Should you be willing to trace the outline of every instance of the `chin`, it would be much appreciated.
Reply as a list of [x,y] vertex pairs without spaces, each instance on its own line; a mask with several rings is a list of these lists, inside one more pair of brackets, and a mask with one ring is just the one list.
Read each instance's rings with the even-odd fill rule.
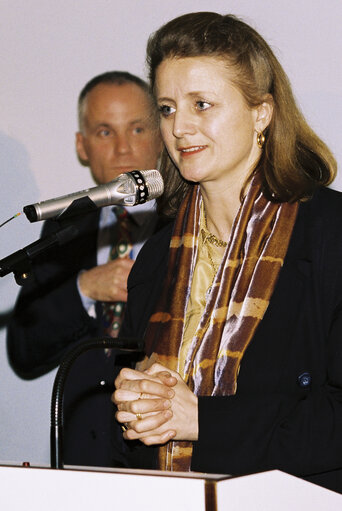
[[203,178],[203,173],[199,171],[184,171],[180,170],[180,173],[184,180],[194,183],[199,183]]

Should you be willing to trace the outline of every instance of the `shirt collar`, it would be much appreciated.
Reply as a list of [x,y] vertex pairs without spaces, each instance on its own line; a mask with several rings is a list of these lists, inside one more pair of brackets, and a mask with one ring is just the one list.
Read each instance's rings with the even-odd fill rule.
[[140,226],[143,225],[146,220],[146,219],[151,217],[151,211],[155,212],[156,208],[156,203],[155,199],[147,202],[134,206],[128,207],[126,208],[128,212],[133,218],[136,223]]
[[[151,213],[156,211],[156,200],[152,200],[145,203],[134,206],[131,206],[126,208],[128,212],[133,218],[134,221],[139,227],[143,225],[147,219],[151,217]],[[113,206],[106,206],[101,208],[100,219],[100,226],[108,225],[114,221],[114,217]]]

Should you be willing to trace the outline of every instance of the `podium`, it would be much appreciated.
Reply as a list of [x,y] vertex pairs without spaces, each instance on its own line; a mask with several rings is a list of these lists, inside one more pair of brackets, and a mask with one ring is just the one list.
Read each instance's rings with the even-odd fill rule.
[[88,469],[77,467],[66,467],[62,470],[38,467],[0,466],[0,509],[8,511],[30,510],[39,511],[98,511],[144,511],[266,511],[302,511],[308,507],[310,511],[335,510],[342,509],[342,495],[330,491],[277,470],[238,477],[197,473],[168,473],[157,471],[118,469]]

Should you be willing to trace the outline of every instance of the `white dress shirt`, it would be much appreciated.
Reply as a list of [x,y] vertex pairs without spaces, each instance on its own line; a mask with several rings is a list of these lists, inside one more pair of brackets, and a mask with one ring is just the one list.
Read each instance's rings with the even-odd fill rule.
[[[127,210],[133,219],[136,225],[131,232],[131,238],[133,243],[133,247],[130,253],[130,257],[135,260],[140,250],[147,239],[153,234],[157,220],[156,207],[156,202],[153,200],[140,205],[127,207]],[[113,242],[113,234],[117,220],[114,210],[115,206],[106,206],[101,209],[100,215],[97,245],[97,264],[100,265],[104,264],[108,261]],[[84,308],[91,317],[96,317],[95,306],[95,300],[82,294],[77,278],[78,289]]]

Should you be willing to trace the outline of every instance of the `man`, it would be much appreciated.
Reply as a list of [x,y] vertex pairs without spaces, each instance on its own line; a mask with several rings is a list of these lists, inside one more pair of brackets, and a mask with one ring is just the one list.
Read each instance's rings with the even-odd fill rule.
[[[153,103],[145,84],[139,80],[126,82],[121,84],[105,83],[101,77],[97,77],[90,82],[80,94],[79,103],[79,120],[80,130],[76,135],[76,146],[79,157],[83,161],[89,163],[94,180],[99,184],[105,183],[112,180],[120,174],[135,169],[145,170],[155,168],[161,147],[161,143],[156,130],[156,121]],[[120,258],[85,272],[80,276],[79,283],[81,292],[94,300],[101,301],[125,301],[127,296],[126,286],[128,274],[132,265],[132,260]],[[125,80],[122,73],[116,79]],[[102,76],[112,77],[111,73]]]
[[[156,217],[152,202],[130,208],[130,237],[133,248],[127,256],[110,260],[111,249],[120,234],[120,225],[112,206],[73,218],[73,224],[80,230],[77,238],[54,252],[47,253],[35,260],[32,273],[33,279],[24,286],[20,292],[8,330],[7,346],[10,363],[18,375],[26,379],[32,379],[44,374],[58,365],[64,355],[71,347],[88,339],[106,335],[117,336],[122,312],[122,304],[127,298],[127,278],[136,256],[143,243],[155,231]],[[76,149],[81,162],[89,166],[96,184],[109,182],[122,173],[135,169],[144,170],[156,168],[161,147],[156,110],[146,83],[130,73],[114,71],[102,74],[89,81],[80,93],[78,104],[79,118],[79,131],[76,135]],[[102,429],[108,427],[112,417],[108,415],[104,416],[103,407],[109,398],[113,376],[113,357],[101,350],[93,350],[77,361],[68,379],[66,390],[66,405],[67,427],[65,461],[74,464],[111,465],[115,463],[108,455],[107,432]],[[104,311],[113,303],[116,320],[110,325],[104,323]],[[60,227],[55,221],[49,220],[44,224],[42,235],[47,235]],[[100,402],[97,395],[94,403],[84,397],[95,394],[91,387],[101,384]],[[98,419],[96,424],[87,423],[94,418]]]

